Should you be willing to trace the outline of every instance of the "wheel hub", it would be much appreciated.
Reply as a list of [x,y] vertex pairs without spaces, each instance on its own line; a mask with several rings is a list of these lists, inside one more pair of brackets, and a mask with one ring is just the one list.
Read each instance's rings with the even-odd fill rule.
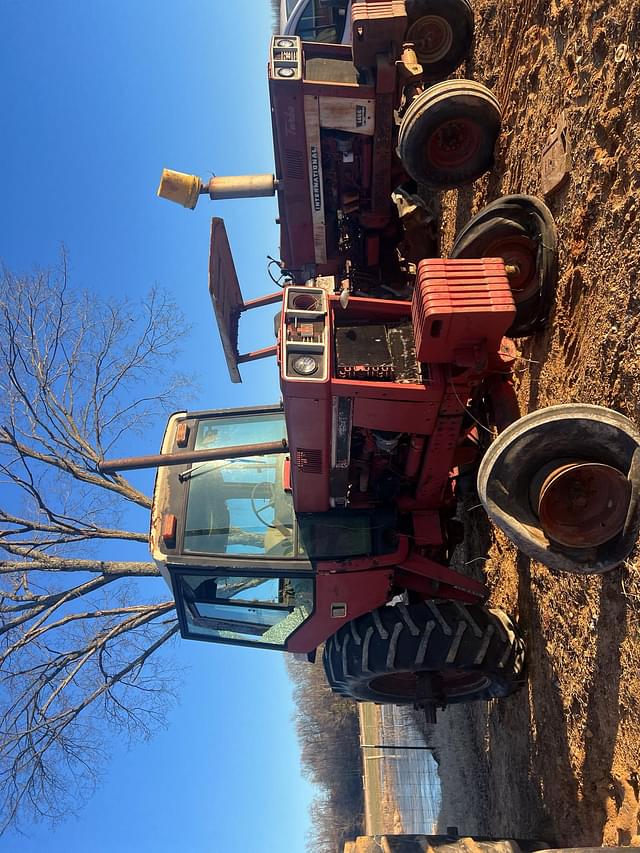
[[591,462],[566,461],[548,466],[540,489],[537,508],[541,526],[548,538],[567,547],[592,548],[603,544],[618,534],[624,528],[631,492],[631,484],[624,474],[612,466]]
[[428,144],[428,159],[437,168],[457,168],[462,166],[468,161],[472,160],[478,152],[481,144],[481,133],[476,123],[468,119],[452,119],[439,126],[429,139]]
[[509,282],[516,304],[525,301],[535,294],[539,287],[537,264],[537,246],[535,242],[526,236],[513,235],[489,242],[482,252],[485,257],[501,257],[506,265],[512,267],[509,277]]
[[427,65],[437,62],[444,58],[450,50],[453,43],[453,31],[448,22],[442,17],[434,15],[429,15],[420,18],[411,26],[407,34],[407,41],[413,43],[420,62]]

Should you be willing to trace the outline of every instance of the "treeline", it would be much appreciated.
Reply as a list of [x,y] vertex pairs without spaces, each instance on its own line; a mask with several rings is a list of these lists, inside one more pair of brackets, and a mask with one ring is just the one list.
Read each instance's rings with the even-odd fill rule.
[[359,743],[359,727],[357,705],[354,701],[338,697],[332,693],[326,682],[322,666],[297,660],[291,656],[286,656],[288,670],[293,683],[296,708],[294,719],[300,744],[303,774],[322,790],[311,806],[312,828],[309,837],[308,850],[312,853],[341,853],[344,841],[363,833],[364,819],[364,798],[362,784],[362,764]]

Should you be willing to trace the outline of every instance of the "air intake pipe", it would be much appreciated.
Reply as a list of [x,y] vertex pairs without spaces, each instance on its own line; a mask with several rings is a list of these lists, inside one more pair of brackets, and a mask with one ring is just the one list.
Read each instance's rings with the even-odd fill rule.
[[200,195],[208,193],[211,199],[247,198],[273,196],[283,185],[271,174],[265,174],[238,176],[214,177],[206,184],[197,176],[183,173],[164,168],[157,192],[158,196],[179,204],[187,208],[194,209]]

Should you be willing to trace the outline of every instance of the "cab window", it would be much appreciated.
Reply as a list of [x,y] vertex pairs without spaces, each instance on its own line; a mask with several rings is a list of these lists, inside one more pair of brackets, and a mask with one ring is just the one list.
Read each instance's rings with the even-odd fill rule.
[[290,635],[309,617],[313,610],[313,580],[309,578],[268,577],[264,578],[240,576],[234,577],[210,577],[184,574],[179,577],[180,596],[184,604],[184,610],[189,633],[213,640],[227,640],[233,642],[247,642],[268,645],[283,646]]
[[[284,490],[285,455],[256,456],[202,463],[194,466],[187,476],[188,492],[183,552],[217,555],[243,554],[258,557],[286,558],[295,556],[292,496]],[[284,436],[283,416],[263,415],[251,417],[213,418],[199,421],[195,450],[208,448],[277,441]]]
[[341,43],[346,25],[348,0],[330,0],[330,2],[322,2],[322,0],[310,0],[303,9],[295,29],[295,34],[301,37],[303,41],[315,41],[325,43]]

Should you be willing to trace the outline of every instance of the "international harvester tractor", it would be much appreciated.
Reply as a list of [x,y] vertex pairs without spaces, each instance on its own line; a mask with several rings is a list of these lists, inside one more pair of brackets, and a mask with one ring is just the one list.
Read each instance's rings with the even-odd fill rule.
[[[417,3],[435,59],[404,44],[407,27],[416,26],[403,2],[357,2],[352,5],[353,49],[274,37],[269,70],[277,176],[212,180],[205,188],[198,179],[165,172],[159,193],[193,206],[203,190],[215,197],[278,191],[284,272],[278,293],[244,302],[223,222],[212,220],[209,286],[231,378],[240,382],[240,364],[257,357],[276,356],[282,397],[280,404],[234,410],[175,413],[169,420],[159,456],[105,463],[103,471],[158,465],[151,524],[151,551],[174,594],[183,638],[314,655],[319,646],[332,690],[359,700],[419,704],[431,710],[449,703],[506,696],[524,682],[525,648],[515,623],[503,612],[486,606],[486,586],[451,563],[462,533],[456,498],[477,477],[477,492],[491,519],[528,555],[557,570],[601,573],[619,564],[632,549],[639,529],[640,432],[622,415],[590,404],[558,406],[519,417],[512,372],[518,353],[511,337],[534,333],[547,319],[556,276],[556,233],[549,210],[536,198],[509,195],[484,209],[459,233],[450,259],[441,259],[426,238],[418,184],[441,188],[472,179],[489,167],[501,116],[495,100],[483,86],[458,79],[427,88],[428,74],[447,74],[467,51],[449,53],[456,27]],[[242,354],[237,341],[241,312],[277,302],[276,345]]]
[[[353,296],[346,302],[322,281],[283,288],[276,352],[283,403],[246,409],[175,414],[169,420],[160,456],[132,461],[131,467],[158,466],[151,527],[151,553],[174,592],[182,635],[186,638],[312,654],[323,643],[326,675],[334,691],[362,700],[420,704],[431,709],[448,703],[509,695],[524,679],[524,646],[517,628],[504,612],[484,606],[488,591],[481,582],[452,567],[450,560],[461,533],[456,514],[457,483],[479,456],[488,430],[501,430],[484,455],[478,475],[478,492],[491,517],[526,553],[554,568],[580,572],[604,572],[629,554],[637,535],[640,432],[620,414],[584,404],[553,407],[518,418],[511,371],[516,352],[506,333],[517,314],[503,259],[428,260],[419,262],[412,301]],[[210,287],[218,306],[237,304],[239,290],[222,224],[214,220]],[[233,369],[238,371],[235,314],[217,313]],[[116,460],[108,467],[124,470],[128,460]]]
[[[164,170],[158,194],[192,209],[202,193],[214,199],[278,194],[282,268],[290,279],[301,284],[318,275],[338,275],[339,285],[358,293],[386,294],[405,291],[406,265],[429,254],[437,255],[435,230],[429,227],[430,211],[414,192],[418,186],[444,189],[471,182],[490,168],[501,121],[500,105],[490,91],[479,83],[463,79],[441,80],[468,54],[473,30],[473,15],[466,0],[426,0],[412,4],[397,0],[352,3],[353,45],[303,42],[296,36],[274,36],[271,41],[268,71],[276,169],[276,174],[212,178],[207,184],[195,176]],[[422,35],[418,44],[404,42],[408,32]],[[420,241],[419,258],[412,249],[414,238]]]

